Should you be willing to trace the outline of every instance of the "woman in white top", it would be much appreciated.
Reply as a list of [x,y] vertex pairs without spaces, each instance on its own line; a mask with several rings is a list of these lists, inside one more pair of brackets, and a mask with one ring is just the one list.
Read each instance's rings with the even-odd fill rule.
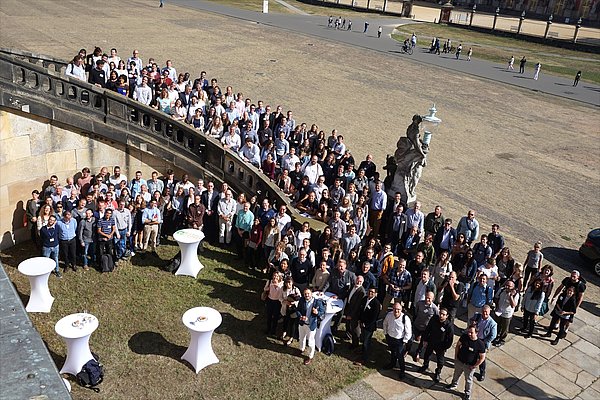
[[281,274],[275,270],[272,275],[272,280],[267,281],[263,289],[266,295],[267,321],[267,328],[265,333],[268,334],[274,335],[276,331],[277,323],[280,317],[281,304],[280,300],[282,295],[283,284]]
[[84,81],[88,80],[86,78],[85,68],[83,65],[83,60],[81,56],[78,55],[73,58],[72,62],[68,64],[65,70],[65,75],[68,77],[72,77]]
[[[450,261],[449,251],[442,251],[438,258],[436,263],[433,268],[431,272],[431,276],[433,277],[436,288],[439,288],[452,271],[452,265]],[[438,301],[441,300],[441,295],[443,292],[442,290],[438,290]]]
[[295,235],[295,242],[296,248],[301,249],[299,248],[303,247],[303,243],[304,239],[308,239],[310,241],[311,238],[310,225],[308,222],[304,222],[301,227],[300,230],[297,231]]
[[172,109],[173,115],[172,113],[172,118],[179,121],[184,121],[186,117],[187,111],[185,107],[183,105],[182,100],[178,98],[175,102],[175,104],[173,108]]
[[222,122],[220,118],[216,117],[213,121],[212,126],[209,133],[209,136],[220,140],[223,135],[223,127]]
[[271,218],[268,222],[264,229],[263,234],[263,244],[265,253],[265,257],[268,257],[273,250],[276,244],[280,241],[281,233],[278,227],[277,222],[275,218]]

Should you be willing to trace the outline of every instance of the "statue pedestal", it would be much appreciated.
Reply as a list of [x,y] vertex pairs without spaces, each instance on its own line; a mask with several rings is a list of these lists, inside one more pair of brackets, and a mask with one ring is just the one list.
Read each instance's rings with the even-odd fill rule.
[[[402,171],[398,170],[394,176],[394,180],[390,186],[387,190],[388,195],[393,198],[396,192],[401,193],[402,197],[402,202],[406,205],[408,205],[416,200],[416,191],[415,193],[416,181],[411,191],[412,182],[413,178],[405,175]],[[422,171],[422,167],[418,167],[419,171],[420,172]],[[420,173],[418,174],[420,177]]]

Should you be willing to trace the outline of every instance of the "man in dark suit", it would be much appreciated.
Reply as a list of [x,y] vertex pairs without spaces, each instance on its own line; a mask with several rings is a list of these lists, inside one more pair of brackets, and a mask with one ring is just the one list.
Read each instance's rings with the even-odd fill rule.
[[218,215],[217,210],[219,199],[220,199],[219,194],[214,188],[214,182],[210,181],[207,185],[207,190],[201,194],[201,201],[206,209],[204,216],[204,232],[208,241],[211,243],[215,243],[218,235],[217,226],[217,219]]
[[165,177],[164,175],[161,180],[162,180],[164,189],[169,189],[170,191],[171,196],[173,196],[176,194],[175,187],[179,181],[175,179],[174,172],[171,168],[166,171]]
[[363,285],[364,280],[364,276],[357,276],[355,284],[350,293],[343,312],[346,322],[346,327],[347,333],[351,338],[351,348],[356,348],[359,344],[359,339],[360,331],[359,327],[360,307],[361,302],[366,295],[366,291]]
[[392,253],[397,254],[399,242],[402,237],[405,233],[407,229],[407,216],[403,213],[404,209],[403,204],[398,204],[400,205],[396,206],[394,212],[390,216],[387,222],[386,231],[386,241],[392,245]]
[[325,306],[323,301],[314,298],[311,289],[307,287],[303,292],[303,296],[299,301],[296,314],[299,322],[299,347],[302,353],[305,349],[307,340],[310,352],[307,358],[305,358],[304,363],[306,365],[310,364],[314,356],[316,344],[315,339],[318,321],[320,319],[322,319],[325,313]]
[[359,308],[360,312],[359,317],[359,323],[361,331],[362,351],[363,349],[361,360],[354,363],[357,365],[365,365],[368,363],[370,352],[372,337],[377,328],[377,320],[381,309],[381,305],[377,298],[377,290],[374,286],[369,289],[366,297],[362,299]]
[[452,220],[448,217],[444,222],[444,226],[439,229],[438,230],[435,235],[433,244],[435,250],[435,254],[441,254],[442,251],[446,251],[451,252],[454,244],[457,238],[457,234],[456,229],[452,227]]
[[417,226],[413,226],[409,231],[405,232],[402,236],[398,245],[397,253],[399,257],[403,258],[409,261],[413,259],[417,249],[420,239]]
[[369,153],[366,157],[366,159],[361,162],[358,169],[364,169],[365,171],[365,176],[369,179],[373,179],[374,176],[377,168],[374,162],[373,161],[373,156]]
[[183,105],[186,109],[188,108],[190,103],[191,103],[192,93],[192,88],[188,83],[185,87],[185,91],[179,94],[179,99],[181,99]]

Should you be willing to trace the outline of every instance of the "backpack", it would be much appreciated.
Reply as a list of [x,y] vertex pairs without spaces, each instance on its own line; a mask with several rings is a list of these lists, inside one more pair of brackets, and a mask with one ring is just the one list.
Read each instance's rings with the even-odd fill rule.
[[101,271],[102,273],[109,272],[113,272],[114,268],[114,262],[112,256],[109,254],[103,254],[101,258],[100,267],[101,265]]
[[[485,304],[492,306],[493,302],[490,293],[490,289],[494,289],[490,286],[486,286],[486,300]],[[469,291],[468,298],[467,296],[468,303],[470,303],[475,287],[480,285],[479,282],[475,282],[471,287]]]
[[334,340],[333,335],[330,333],[323,338],[321,349],[321,352],[326,355],[329,356],[333,354],[334,352]]
[[103,381],[104,373],[102,364],[98,360],[98,355],[93,354],[94,358],[85,363],[81,370],[76,376],[77,382],[79,385],[90,389],[97,393],[101,390],[95,386],[99,385]]

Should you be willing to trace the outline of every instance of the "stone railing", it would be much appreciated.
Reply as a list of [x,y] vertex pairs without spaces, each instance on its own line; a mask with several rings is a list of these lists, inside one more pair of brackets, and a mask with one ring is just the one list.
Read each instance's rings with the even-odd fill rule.
[[[301,224],[305,219],[290,204],[289,198],[259,170],[243,160],[235,153],[222,147],[220,142],[152,108],[114,92],[103,89],[82,81],[64,76],[65,62],[41,55],[0,49],[0,106],[48,119],[51,123],[55,123],[130,146],[163,159],[193,175],[228,183],[234,191],[254,194],[269,198],[271,203],[287,205],[294,220]],[[311,219],[311,226],[320,231],[324,224]]]

